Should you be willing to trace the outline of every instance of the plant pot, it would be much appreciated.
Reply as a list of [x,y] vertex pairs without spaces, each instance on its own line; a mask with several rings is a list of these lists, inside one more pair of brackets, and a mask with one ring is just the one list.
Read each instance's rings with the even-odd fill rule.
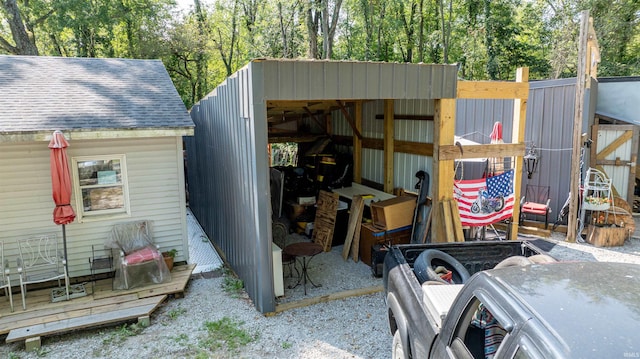
[[169,256],[165,256],[163,257],[168,269],[169,269],[170,272],[173,268],[174,258]]

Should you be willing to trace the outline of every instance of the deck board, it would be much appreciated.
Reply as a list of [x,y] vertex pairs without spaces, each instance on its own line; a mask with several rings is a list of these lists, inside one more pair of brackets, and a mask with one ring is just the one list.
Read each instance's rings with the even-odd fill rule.
[[[24,312],[21,307],[20,293],[14,293],[14,300],[15,312],[11,312],[7,301],[6,306],[2,303],[6,298],[0,296],[0,335],[8,334],[6,342],[20,340],[39,336],[32,333],[45,333],[40,335],[57,334],[76,329],[95,327],[107,324],[120,322],[150,314],[168,295],[183,293],[191,277],[195,264],[173,267],[171,282],[126,290],[112,290],[110,279],[97,281],[95,287],[95,293],[90,293],[86,296],[58,302],[52,304],[50,296],[51,289],[34,290],[27,293],[27,308]],[[85,287],[89,292],[92,286],[88,282]],[[25,333],[29,334],[26,338]]]
[[[74,330],[87,328],[134,319],[150,314],[154,310],[166,299],[166,295],[147,298],[133,302],[129,302],[129,304],[136,303],[132,306],[127,308],[121,308],[110,307],[108,311],[75,316],[70,312],[70,318],[58,318],[54,321],[50,321],[35,325],[28,326],[11,330],[6,339],[7,343],[15,342],[41,336],[62,333]],[[67,315],[67,313],[62,314]]]

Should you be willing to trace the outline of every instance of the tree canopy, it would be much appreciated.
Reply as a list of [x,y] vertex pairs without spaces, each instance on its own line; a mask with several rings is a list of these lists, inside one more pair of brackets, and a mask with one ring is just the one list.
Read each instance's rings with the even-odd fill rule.
[[600,47],[601,57],[599,76],[640,76],[640,0],[286,0],[194,0],[188,11],[179,11],[174,0],[0,0],[0,54],[92,57],[161,58],[188,108],[239,68],[254,58],[304,58],[395,62],[458,63],[460,78],[476,80],[512,80],[516,67],[529,66],[531,80],[575,76],[577,68],[577,40],[581,10],[590,10]]

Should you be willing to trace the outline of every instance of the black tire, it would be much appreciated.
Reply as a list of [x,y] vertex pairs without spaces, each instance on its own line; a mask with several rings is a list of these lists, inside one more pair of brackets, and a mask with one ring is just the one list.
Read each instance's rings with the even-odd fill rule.
[[392,352],[392,359],[406,359],[405,352],[402,342],[400,332],[400,330],[396,330],[393,337]]
[[518,266],[522,266],[531,265],[532,263],[527,257],[521,256],[512,256],[505,259],[496,265],[494,268],[495,269],[507,267]]
[[535,264],[554,263],[558,261],[554,258],[548,255],[544,254],[538,254],[527,258],[529,259],[528,260]]
[[499,212],[500,211],[504,208],[505,204],[505,201],[503,196],[497,197],[500,204],[495,208],[495,212]]
[[453,282],[457,284],[464,284],[469,279],[470,275],[466,268],[457,260],[448,254],[438,250],[430,249],[422,252],[417,258],[414,264],[414,271],[421,284],[428,281],[434,281],[446,283],[435,271],[433,267],[434,261],[438,262],[437,265],[442,265],[453,272],[452,277]]

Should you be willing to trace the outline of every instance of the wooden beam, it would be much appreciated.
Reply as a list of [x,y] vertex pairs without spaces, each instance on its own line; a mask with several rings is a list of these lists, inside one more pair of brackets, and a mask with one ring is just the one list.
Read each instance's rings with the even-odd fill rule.
[[360,139],[362,139],[362,136],[354,121],[352,117],[346,109],[342,102],[338,100],[337,99],[336,103],[339,107],[343,115],[351,127],[355,135]]
[[[433,144],[421,142],[405,141],[394,140],[394,152],[419,155],[433,157]],[[361,141],[361,147],[364,148],[380,150],[384,150],[384,139],[368,138],[364,137]],[[347,136],[333,136],[334,142],[342,145],[351,146],[354,144],[353,139]],[[355,168],[355,162],[354,164],[354,170]]]
[[617,138],[601,151],[597,153],[596,161],[604,160],[607,156],[615,151],[619,147],[626,142],[633,138],[633,130],[626,130],[622,135]]
[[522,157],[525,153],[525,147],[524,143],[517,143],[513,144],[509,143],[503,144],[494,144],[472,145],[459,146],[457,145],[446,145],[440,146],[439,153],[439,158],[442,160],[453,160],[496,157]]
[[[357,136],[354,132],[353,139],[353,181],[357,183],[361,183],[362,163],[362,138]],[[358,100],[355,104],[355,116],[354,120],[355,126],[358,131],[362,131],[362,118],[363,102]]]
[[457,99],[528,99],[529,87],[527,83],[493,81],[492,81],[457,81]]
[[375,293],[382,292],[384,289],[382,285],[375,286],[349,290],[320,296],[276,305],[275,313],[280,313],[289,310],[309,306],[334,300],[344,299],[350,297],[367,295]]
[[435,99],[435,105],[434,128],[434,147],[433,176],[434,180],[432,204],[432,211],[434,215],[432,219],[432,233],[431,237],[433,242],[447,242],[447,237],[443,223],[443,211],[441,210],[443,201],[453,199],[454,160],[440,160],[440,146],[454,145],[455,114],[456,99]]
[[[523,159],[522,155],[514,156],[513,165],[515,177],[514,184],[515,199],[511,224],[511,228],[509,232],[512,239],[516,239],[518,234],[518,230],[520,211],[520,198],[522,178],[523,163]],[[523,98],[514,100],[514,108],[512,126],[512,143],[520,144],[524,144],[526,121],[527,98]],[[516,74],[516,83],[522,84],[528,86],[529,68],[518,68]]]
[[[412,115],[394,114],[394,119],[397,120],[410,120],[427,121],[431,121],[435,120],[433,115]],[[375,114],[375,119],[380,120],[384,119],[384,115],[382,114],[377,114],[376,116]]]
[[390,99],[385,99],[384,102],[384,137],[384,178],[383,182],[384,186],[384,191],[388,193],[392,193],[394,185],[393,179],[394,175],[394,100]]
[[[584,98],[586,83],[591,80],[587,78],[586,69],[587,43],[589,19],[589,11],[584,9],[581,14],[580,30],[578,44],[577,74],[574,107],[574,114],[572,150],[572,160],[570,178],[570,200],[569,213],[578,213],[578,190],[580,182],[580,171],[579,167],[583,116],[584,110]],[[575,243],[577,234],[577,217],[569,214],[567,227],[568,227],[566,241]]]
[[316,118],[316,114],[312,113],[309,109],[309,108],[305,106],[303,109],[310,117],[313,121],[317,123],[322,130],[326,133],[328,133],[328,129],[326,126],[326,124],[324,124],[319,120]]

